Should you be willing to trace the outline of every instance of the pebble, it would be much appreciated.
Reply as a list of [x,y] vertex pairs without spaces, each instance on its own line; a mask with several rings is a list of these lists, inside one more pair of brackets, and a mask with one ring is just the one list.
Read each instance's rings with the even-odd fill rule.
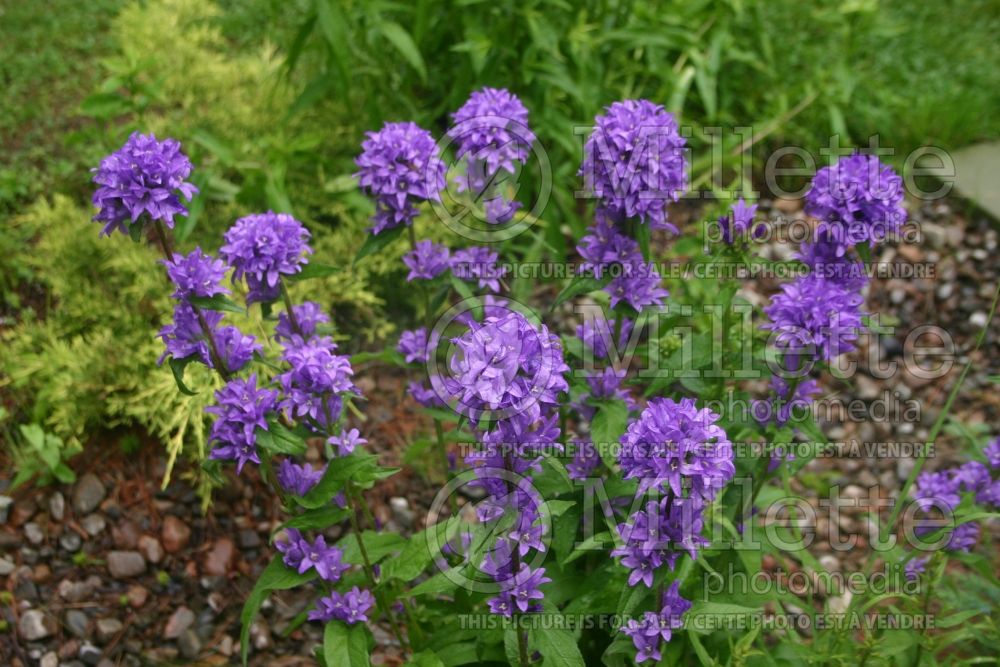
[[109,572],[111,576],[117,579],[133,577],[143,573],[146,569],[146,565],[142,555],[135,551],[112,551],[107,554],[106,560]]
[[31,519],[36,513],[38,508],[34,501],[30,499],[25,499],[19,501],[13,505],[13,510],[10,518],[11,522],[14,526],[18,526],[22,525]]
[[102,618],[97,621],[96,626],[96,633],[98,638],[102,643],[106,643],[115,637],[124,627],[122,622],[114,618]]
[[51,651],[43,655],[39,663],[39,667],[58,667],[59,663],[59,659],[58,655],[54,652]]
[[147,601],[149,594],[149,590],[140,585],[134,585],[129,587],[126,595],[130,606],[134,608],[141,608]]
[[105,530],[106,526],[106,521],[102,515],[95,513],[85,516],[80,522],[81,527],[92,537],[95,537]]
[[102,655],[101,650],[89,642],[83,642],[78,653],[78,658],[88,665],[96,665],[100,662]]
[[180,637],[178,641],[178,645],[181,655],[188,660],[192,660],[196,658],[200,652],[202,647],[202,643],[195,630],[187,629]]
[[88,514],[96,509],[105,496],[106,492],[105,488],[96,475],[92,473],[86,473],[79,480],[74,488],[72,495],[72,506],[76,514],[83,515]]
[[269,647],[271,642],[270,634],[270,630],[266,622],[263,619],[259,618],[251,624],[249,632],[252,645],[258,650],[263,650]]
[[818,560],[819,564],[823,566],[828,572],[836,572],[840,570],[840,563],[838,559],[831,554],[822,555]]
[[0,558],[0,576],[7,576],[11,574],[16,568],[15,563],[5,557]]
[[30,522],[24,525],[24,531],[27,541],[34,545],[39,545],[44,541],[45,535],[38,523]]
[[74,635],[80,638],[84,638],[88,636],[89,617],[82,611],[77,609],[69,609],[65,615],[65,624],[68,630]]
[[177,639],[187,630],[191,627],[195,620],[195,615],[191,610],[183,606],[175,610],[168,620],[163,633],[164,639]]
[[132,550],[136,548],[141,534],[139,529],[133,521],[125,520],[112,527],[112,540],[116,548],[126,550]]
[[410,508],[407,499],[402,497],[392,497],[389,501],[390,507],[397,522],[403,527],[407,529],[412,527],[414,520],[414,514]]
[[171,554],[176,553],[183,549],[188,543],[191,532],[189,527],[182,521],[178,518],[172,515],[168,515],[164,520],[161,531],[161,538],[164,549]]
[[234,543],[228,538],[219,538],[213,545],[211,549],[205,555],[202,562],[203,573],[207,575],[223,576],[227,574],[234,560],[236,553]]
[[18,629],[21,636],[28,641],[37,641],[53,635],[57,631],[58,627],[55,619],[41,611],[36,609],[31,609],[26,611],[22,614],[18,624]]
[[48,502],[50,515],[53,520],[61,522],[65,515],[65,499],[62,493],[56,490],[49,498]]
[[58,585],[57,589],[59,596],[68,602],[75,603],[87,601],[93,594],[96,587],[92,585],[93,582],[89,580],[80,582],[71,581],[67,579],[63,579]]
[[148,562],[155,564],[159,563],[164,558],[164,550],[159,541],[154,537],[147,535],[143,535],[138,540],[137,546],[139,550]]
[[244,529],[239,532],[238,536],[238,540],[240,548],[245,550],[258,548],[261,544],[261,539],[257,532],[251,529]]
[[82,545],[82,538],[76,533],[72,531],[67,531],[60,536],[59,540],[59,544],[66,552],[73,553],[78,552]]
[[[61,644],[58,650],[58,655],[61,660],[70,660],[76,657],[79,651],[80,643],[77,639],[71,639]],[[72,663],[77,665],[82,664],[75,660],[72,660]]]
[[972,326],[978,329],[985,327],[989,319],[987,314],[982,311],[976,311],[969,317],[969,321]]

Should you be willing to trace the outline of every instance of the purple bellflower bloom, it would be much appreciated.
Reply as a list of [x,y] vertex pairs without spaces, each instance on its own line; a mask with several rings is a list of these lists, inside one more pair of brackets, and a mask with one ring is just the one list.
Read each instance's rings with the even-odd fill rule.
[[427,240],[421,240],[416,243],[414,249],[403,256],[403,262],[410,270],[406,278],[408,282],[415,280],[431,280],[439,275],[449,268],[450,262],[450,253],[446,246]]
[[306,263],[305,255],[311,254],[312,250],[307,243],[310,237],[309,231],[289,214],[269,212],[242,217],[226,232],[220,253],[234,268],[233,281],[246,278],[249,289],[248,302],[275,300],[279,295],[279,281],[281,277],[298,273]]
[[128,235],[131,227],[146,213],[151,220],[163,222],[169,229],[173,227],[175,214],[187,215],[187,210],[180,200],[182,196],[188,203],[199,190],[187,180],[193,166],[180,149],[180,143],[173,139],[157,141],[154,135],[134,132],[121,148],[104,158],[94,170],[93,182],[99,186],[92,197],[93,204],[100,209],[93,221],[104,223],[101,235],[109,235],[116,230]]

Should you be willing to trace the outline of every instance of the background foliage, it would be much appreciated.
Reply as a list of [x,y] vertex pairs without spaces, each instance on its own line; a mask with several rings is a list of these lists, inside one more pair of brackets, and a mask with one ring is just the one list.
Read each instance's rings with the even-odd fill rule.
[[[544,2],[540,0],[365,2],[358,0],[102,0],[87,4],[58,0],[44,13],[29,3],[7,3],[0,17],[0,64],[6,99],[0,113],[0,318],[0,384],[6,408],[4,429],[35,422],[73,448],[109,426],[137,425],[168,444],[173,458],[184,448],[197,460],[204,454],[202,405],[175,392],[169,372],[153,366],[160,344],[148,333],[160,325],[168,306],[161,277],[148,269],[152,255],[142,246],[100,245],[89,219],[87,169],[137,127],[180,138],[196,166],[202,195],[178,233],[183,251],[198,243],[213,251],[223,230],[239,215],[270,208],[292,212],[310,227],[323,262],[346,266],[364,239],[371,205],[356,193],[350,175],[363,132],[389,120],[413,119],[438,134],[471,89],[484,85],[508,86],[532,109],[531,123],[552,160],[555,182],[573,183],[583,144],[567,128],[587,125],[600,107],[618,98],[644,96],[662,102],[693,127],[753,125],[761,140],[750,152],[758,161],[769,146],[799,144],[815,151],[833,133],[862,144],[874,132],[901,153],[926,142],[951,148],[1000,135],[1000,118],[981,110],[1000,108],[1000,17],[995,0],[963,0],[953,3],[892,3],[873,0],[824,0],[806,5],[788,0]],[[382,339],[411,306],[399,291],[401,246],[315,283],[312,298],[337,315],[336,325],[354,348]],[[546,245],[536,252],[563,251],[567,228],[577,237],[585,224],[570,191],[558,189],[545,215]],[[708,154],[710,137],[694,132],[695,156]],[[720,140],[729,151],[741,140],[725,133]]]

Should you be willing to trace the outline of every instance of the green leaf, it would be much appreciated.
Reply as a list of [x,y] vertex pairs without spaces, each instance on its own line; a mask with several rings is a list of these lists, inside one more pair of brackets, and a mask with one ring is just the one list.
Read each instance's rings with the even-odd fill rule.
[[185,395],[192,396],[198,394],[186,386],[184,382],[184,375],[187,365],[192,362],[196,357],[190,356],[183,359],[176,359],[172,357],[169,359],[168,363],[178,388],[181,393]]
[[257,427],[255,432],[257,444],[270,454],[283,454],[298,456],[304,455],[308,447],[305,439],[287,428],[273,417],[268,420],[268,430]]
[[287,529],[292,528],[302,530],[322,530],[339,523],[349,518],[349,510],[332,505],[330,506],[307,510],[301,514],[281,524],[280,529]]
[[439,572],[416,586],[409,591],[407,595],[410,597],[417,597],[427,595],[440,595],[449,594],[457,588],[457,584],[445,572]]
[[427,82],[427,69],[423,58],[414,40],[404,28],[395,22],[383,22],[380,27],[382,33],[417,72],[423,82]]
[[132,241],[138,243],[142,241],[145,229],[145,224],[141,221],[134,222],[129,225],[129,235]]
[[368,667],[370,663],[368,649],[368,641],[366,628],[363,623],[357,623],[349,626],[339,621],[331,621],[325,627],[324,632],[323,653],[324,661],[328,667]]
[[303,267],[298,273],[288,275],[287,278],[293,282],[299,282],[311,279],[325,277],[343,271],[338,267],[315,262],[311,262]]
[[272,560],[260,575],[246,601],[241,612],[241,656],[243,664],[246,666],[249,646],[249,632],[252,621],[270,592],[274,590],[286,590],[307,583],[316,577],[314,569],[302,574],[284,565],[282,557],[278,556]]
[[348,24],[339,0],[317,0],[316,6],[319,25],[334,61],[342,91],[348,86],[350,81],[350,57]]
[[64,463],[60,462],[52,471],[53,474],[58,481],[64,484],[70,484],[76,481],[76,477],[75,472]]
[[543,658],[542,667],[583,667],[585,662],[572,632],[564,628],[552,628],[540,629],[532,628],[529,632],[532,646],[542,654]]
[[425,650],[413,655],[411,661],[406,663],[405,667],[444,667],[444,664],[440,658],[431,650]]
[[359,481],[363,478],[369,480],[377,467],[375,455],[358,452],[354,452],[350,456],[336,459],[330,461],[323,476],[317,484],[303,498],[297,498],[297,502],[304,507],[312,509],[327,505],[337,493],[341,491],[349,480]]
[[355,265],[362,259],[374,253],[381,251],[401,236],[405,228],[404,224],[391,229],[385,230],[378,234],[369,234],[353,260]]
[[591,431],[593,444],[597,448],[606,464],[610,467],[615,464],[614,450],[621,436],[625,432],[628,418],[628,408],[624,401],[616,399],[616,400],[602,402],[598,407],[591,423]]
[[192,304],[204,310],[223,311],[244,314],[246,313],[246,309],[242,307],[224,295],[219,294],[211,297],[191,297],[189,300]]
[[[401,551],[407,543],[405,539],[396,533],[388,532],[376,532],[369,530],[363,532],[361,536],[370,562],[375,563],[395,552]],[[343,551],[343,558],[346,562],[361,564],[363,561],[357,535],[350,532],[338,541],[338,545]]]
[[94,93],[85,98],[80,104],[79,111],[84,115],[98,119],[109,119],[127,113],[131,111],[131,107],[127,100],[117,93]]
[[563,303],[580,295],[601,289],[604,285],[604,281],[585,275],[578,275],[558,294],[550,309],[554,309]]

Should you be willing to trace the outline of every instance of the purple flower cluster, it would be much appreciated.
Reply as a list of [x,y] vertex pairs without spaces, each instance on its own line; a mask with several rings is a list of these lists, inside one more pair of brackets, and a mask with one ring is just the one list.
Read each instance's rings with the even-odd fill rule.
[[[972,494],[977,503],[996,509],[1000,508],[1000,477],[994,480],[994,474],[1000,471],[1000,450],[1000,438],[984,449],[989,465],[976,461],[969,461],[957,467],[936,472],[924,472],[919,475],[912,492],[916,505],[925,512],[934,511],[949,514],[955,511],[959,504],[963,493]],[[969,552],[978,540],[981,527],[975,521],[956,525],[944,547],[951,551]],[[925,535],[935,529],[928,526],[918,526],[917,535]]]
[[104,223],[101,235],[109,235],[116,229],[129,235],[131,225],[137,222],[144,213],[152,220],[161,221],[169,228],[173,227],[175,214],[187,215],[187,209],[181,202],[180,196],[189,202],[199,190],[187,180],[192,170],[191,161],[180,151],[180,143],[173,139],[157,140],[153,134],[145,135],[135,131],[120,149],[105,157],[98,168],[93,169],[93,182],[99,186],[93,194],[92,202],[100,209],[93,221]]
[[169,278],[176,288],[171,296],[176,299],[188,300],[194,297],[208,298],[219,294],[228,294],[229,290],[220,285],[228,269],[224,261],[205,255],[199,246],[186,256],[175,253],[172,260],[161,260],[166,267]]
[[362,190],[375,199],[376,204],[372,232],[378,234],[387,229],[411,224],[418,212],[416,205],[423,201],[439,201],[441,191],[445,186],[446,165],[439,158],[436,144],[432,135],[412,122],[387,123],[377,132],[368,132],[362,144],[362,153],[354,160],[359,169],[355,175]]
[[459,412],[477,418],[486,413],[497,413],[503,418],[524,412],[534,420],[540,417],[542,408],[557,405],[557,395],[569,388],[563,375],[569,370],[563,359],[561,342],[544,324],[534,325],[517,311],[506,311],[504,315],[486,316],[481,323],[469,321],[469,330],[451,341],[458,349],[449,361],[450,377],[440,379],[446,394],[457,400]]
[[247,302],[271,301],[280,297],[280,277],[297,274],[307,262],[305,255],[311,254],[312,250],[308,244],[310,234],[301,223],[288,214],[268,212],[242,217],[226,232],[220,253],[234,268],[233,281],[239,280],[245,277],[249,290]]
[[648,306],[660,306],[669,295],[668,291],[661,287],[661,278],[654,264],[645,262],[641,254],[638,243],[621,232],[608,216],[600,215],[576,248],[585,261],[580,267],[581,273],[588,273],[597,278],[603,277],[607,271],[613,277],[604,289],[611,297],[611,308],[622,302],[626,302],[637,312]]
[[762,425],[772,422],[782,427],[798,415],[802,415],[811,406],[813,398],[820,393],[819,385],[814,379],[803,379],[797,383],[792,391],[792,383],[778,375],[773,375],[769,381],[771,392],[767,400],[754,401],[751,406],[753,417]]
[[656,228],[665,228],[677,233],[677,228],[667,221],[666,204],[677,200],[686,187],[686,173],[685,140],[679,135],[676,120],[659,105],[646,100],[627,100],[614,103],[605,109],[605,114],[595,117],[595,128],[585,144],[583,162],[579,174],[584,176],[586,188],[601,200],[601,206],[617,220],[635,218]]
[[292,313],[298,326],[298,334],[287,312],[281,312],[278,316],[278,321],[275,327],[274,340],[278,342],[292,341],[295,336],[302,338],[308,338],[316,334],[320,324],[330,323],[330,318],[316,302],[306,301],[292,307]]
[[863,328],[862,317],[863,296],[841,283],[827,280],[813,273],[783,284],[764,311],[771,320],[761,328],[772,331],[772,341],[791,360],[799,359],[832,361],[840,355],[852,350],[860,332]]
[[820,220],[817,234],[828,234],[841,256],[848,248],[866,242],[872,247],[900,228],[906,220],[906,212],[903,203],[904,194],[902,180],[891,168],[883,164],[873,155],[856,154],[841,158],[835,165],[822,168],[816,174],[806,195],[806,212]]
[[[237,373],[252,359],[254,354],[262,352],[262,346],[251,336],[245,334],[234,326],[220,326],[223,316],[221,312],[210,310],[200,311],[188,301],[192,297],[212,296],[226,291],[217,284],[225,270],[218,261],[196,249],[186,257],[175,255],[174,263],[166,263],[169,275],[176,287],[174,294],[179,300],[175,307],[172,322],[162,327],[158,333],[165,346],[165,350],[158,361],[161,365],[167,356],[177,360],[193,358],[225,374]],[[212,357],[213,346],[219,357],[218,361],[224,368],[216,368],[216,359]]]
[[679,581],[674,581],[663,594],[660,612],[645,612],[641,620],[632,619],[622,628],[622,632],[631,638],[637,651],[636,662],[661,661],[660,643],[671,641],[673,631],[683,627],[683,615],[692,607],[692,603],[679,595]]
[[317,470],[307,463],[297,465],[291,458],[286,458],[281,463],[277,472],[278,481],[285,490],[300,496],[304,496],[317,484],[324,474],[326,467]]
[[408,330],[402,332],[396,349],[403,355],[407,363],[425,363],[429,360],[428,338],[426,329],[422,327],[415,330]]
[[322,534],[309,543],[297,529],[287,529],[286,534],[286,540],[275,541],[275,546],[282,555],[284,564],[302,574],[314,569],[320,578],[331,583],[336,583],[351,566],[343,561],[343,550],[336,546],[327,546]]
[[495,294],[500,291],[500,281],[506,273],[506,268],[497,266],[498,254],[485,247],[470,247],[456,252],[451,257],[450,266],[453,276],[468,281],[478,281],[479,289],[487,289]]
[[631,422],[620,440],[621,448],[618,459],[625,479],[638,479],[640,494],[652,489],[666,494],[660,502],[652,501],[618,527],[625,543],[612,554],[622,558],[621,564],[631,570],[629,584],[634,586],[640,581],[651,587],[655,570],[665,563],[673,569],[681,548],[695,558],[696,550],[704,544],[701,535],[703,510],[735,475],[733,447],[724,430],[716,423],[721,417],[707,408],[698,409],[693,399],[684,399],[679,403],[669,398],[658,398],[650,401],[639,417]]
[[218,460],[235,460],[238,474],[247,462],[261,463],[256,446],[256,429],[268,430],[267,416],[274,410],[278,397],[277,391],[257,386],[257,374],[251,374],[247,379],[235,378],[215,393],[216,404],[205,409],[216,417],[211,429],[210,442],[216,443],[209,457]]
[[764,230],[763,225],[754,226],[753,223],[758,204],[747,204],[742,197],[732,205],[730,214],[720,217],[718,223],[722,240],[726,245],[745,244],[753,238],[759,238]]
[[302,421],[313,430],[325,431],[333,426],[339,418],[342,407],[341,394],[357,392],[352,380],[353,372],[348,356],[334,354],[338,346],[328,337],[314,336],[306,340],[296,336],[284,346],[282,358],[290,367],[276,378],[284,391],[280,407],[290,419]]
[[473,93],[464,105],[452,115],[454,124],[447,135],[458,144],[456,156],[466,162],[466,172],[458,181],[460,191],[469,190],[476,198],[484,201],[487,221],[496,225],[509,221],[519,207],[519,203],[507,201],[496,185],[498,173],[503,170],[512,175],[516,173],[515,163],[523,164],[527,161],[531,144],[536,137],[528,127],[528,111],[517,97],[506,90],[487,87]]
[[843,285],[848,290],[858,292],[867,284],[868,278],[864,264],[859,260],[853,259],[850,253],[838,253],[838,246],[827,233],[819,234],[813,241],[802,244],[795,256],[812,271],[811,273],[831,282]]
[[374,596],[368,591],[355,586],[345,594],[334,591],[327,596],[321,597],[317,602],[317,607],[308,614],[308,620],[327,622],[333,620],[339,620],[351,625],[356,623],[369,621],[367,614],[375,604]]
[[572,443],[573,457],[571,461],[566,464],[566,470],[571,480],[582,480],[586,479],[600,466],[601,462],[600,454],[592,442],[587,441],[583,442]]
[[432,280],[450,267],[450,258],[448,248],[440,244],[436,244],[429,240],[421,240],[415,244],[414,249],[403,256],[403,261],[410,271],[406,278],[408,282],[415,280]]

